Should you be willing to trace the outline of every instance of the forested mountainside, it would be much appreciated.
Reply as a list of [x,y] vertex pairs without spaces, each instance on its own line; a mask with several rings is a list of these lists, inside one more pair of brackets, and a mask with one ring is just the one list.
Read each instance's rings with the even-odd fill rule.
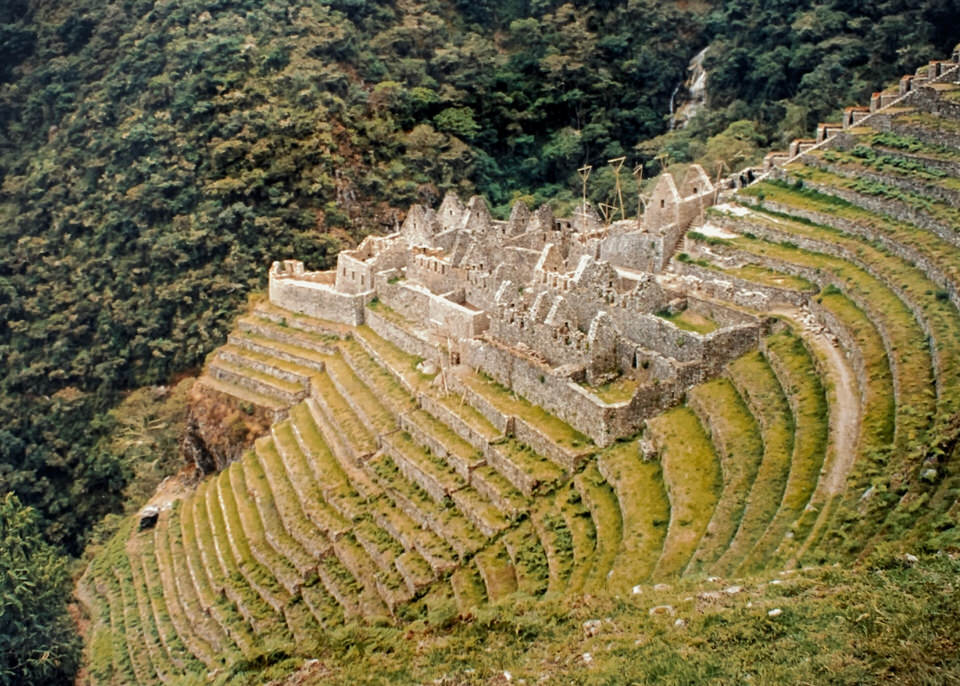
[[[776,2],[491,2],[335,0],[331,2],[64,1],[56,3],[13,0],[0,7],[0,322],[0,485],[40,511],[48,539],[77,554],[94,522],[119,508],[135,455],[110,437],[124,419],[108,412],[124,391],[148,384],[164,384],[193,367],[220,341],[247,292],[260,286],[271,259],[297,256],[315,268],[327,267],[340,246],[368,232],[392,228],[409,202],[436,200],[447,189],[485,194],[500,211],[515,197],[563,202],[576,193],[575,168],[622,154],[656,172],[655,156],[666,151],[672,161],[743,156],[808,128],[819,119],[924,60],[947,53],[960,6],[956,1],[848,3]],[[671,100],[692,56],[709,44],[710,106],[683,131],[643,144],[666,131]],[[610,189],[610,175],[597,172],[590,192],[599,195]]]

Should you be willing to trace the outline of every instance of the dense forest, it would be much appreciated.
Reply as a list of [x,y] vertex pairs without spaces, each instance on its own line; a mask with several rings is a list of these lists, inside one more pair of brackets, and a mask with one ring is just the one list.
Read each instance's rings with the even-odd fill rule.
[[[372,231],[390,230],[411,202],[436,203],[446,190],[485,194],[501,216],[513,201],[570,203],[577,191],[576,167],[623,155],[652,175],[664,161],[748,162],[920,64],[948,53],[956,39],[960,0],[850,2],[787,0],[561,2],[557,0],[317,0],[313,2],[234,0],[142,0],[41,2],[10,0],[0,7],[0,486],[37,510],[46,540],[78,555],[95,523],[118,508],[143,452],[116,448],[126,418],[114,408],[126,392],[142,386],[169,384],[197,366],[222,337],[249,291],[262,287],[270,260],[298,256],[312,268],[328,267],[339,248]],[[668,111],[692,56],[708,45],[709,105],[682,130],[670,131]],[[594,198],[608,194],[613,177],[607,169],[591,178]]]

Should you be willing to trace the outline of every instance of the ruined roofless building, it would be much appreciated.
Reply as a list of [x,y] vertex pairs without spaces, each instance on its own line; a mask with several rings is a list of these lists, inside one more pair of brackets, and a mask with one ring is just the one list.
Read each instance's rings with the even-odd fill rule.
[[[436,210],[414,204],[397,234],[367,237],[357,249],[341,251],[335,271],[307,272],[298,260],[275,262],[270,270],[269,297],[275,305],[310,316],[353,326],[368,325],[386,339],[442,368],[441,382],[457,391],[459,364],[479,370],[574,426],[601,446],[637,431],[645,419],[678,402],[688,388],[718,373],[724,364],[759,344],[760,321],[737,310],[668,289],[662,273],[688,228],[714,200],[714,187],[701,167],[693,164],[679,186],[670,174],[662,174],[640,220],[623,220],[604,227],[588,205],[569,219],[555,218],[547,205],[533,212],[517,202],[507,221],[493,220],[483,199],[475,196],[465,205],[450,193]],[[668,316],[686,310],[709,323],[707,334],[679,327]],[[616,395],[600,392],[615,385]]]

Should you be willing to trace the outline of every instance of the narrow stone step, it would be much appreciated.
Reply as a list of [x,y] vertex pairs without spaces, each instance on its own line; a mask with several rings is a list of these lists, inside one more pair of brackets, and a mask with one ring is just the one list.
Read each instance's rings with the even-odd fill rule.
[[268,354],[255,351],[248,348],[229,343],[217,349],[217,356],[238,366],[251,368],[268,376],[300,386],[309,391],[311,377],[317,374],[320,370]]
[[323,433],[324,439],[339,459],[356,465],[373,454],[377,448],[376,436],[346,401],[327,375],[322,375],[315,378],[310,407],[314,411],[314,418]]
[[415,595],[430,585],[436,578],[435,573],[429,564],[420,554],[414,550],[404,552],[394,560],[395,567],[404,580],[411,595]]
[[336,353],[336,342],[331,337],[304,329],[282,324],[255,314],[241,317],[237,322],[237,328],[240,332],[253,334],[288,344],[293,345],[327,355],[332,355]]
[[311,613],[324,629],[331,630],[342,626],[344,618],[343,608],[323,585],[322,580],[315,583],[307,585],[301,588],[301,596]]
[[426,561],[435,574],[441,575],[457,567],[457,555],[448,543],[431,530],[421,527],[415,520],[410,518],[395,502],[384,496],[370,504],[370,514],[378,526],[388,533],[408,552],[416,552]]
[[260,318],[269,320],[282,326],[298,329],[333,342],[349,336],[353,330],[353,327],[333,321],[313,317],[282,308],[268,301],[262,301],[254,307],[253,314]]
[[156,671],[150,659],[147,644],[144,637],[145,627],[141,630],[139,618],[136,614],[136,604],[132,597],[133,593],[128,579],[124,578],[120,568],[114,567],[112,571],[114,576],[113,583],[116,595],[119,599],[119,612],[123,634],[127,647],[136,684],[148,684],[168,675],[165,670],[161,672]]
[[596,545],[598,536],[590,511],[584,503],[582,496],[575,483],[571,482],[558,491],[557,497],[565,525],[570,535],[572,548],[572,565],[567,584],[567,592],[577,593],[582,591],[591,575],[595,558],[598,554]]
[[354,577],[363,589],[358,601],[359,608],[364,616],[373,617],[387,614],[387,608],[391,612],[400,604],[409,600],[410,595],[398,572],[388,573],[378,570],[374,562],[351,534],[340,538],[334,544],[334,552],[343,565]]
[[298,539],[291,535],[279,513],[276,502],[268,481],[255,454],[250,453],[239,463],[242,467],[242,480],[262,522],[265,539],[278,555],[287,560],[296,571],[299,577],[297,589],[303,580],[315,575],[317,555],[301,544]]
[[477,553],[473,558],[485,586],[487,599],[492,603],[500,602],[512,594],[517,590],[517,578],[507,550],[503,543],[499,541]]
[[499,511],[509,519],[516,519],[529,510],[531,501],[518,490],[507,479],[491,466],[485,465],[472,470],[470,476],[470,485],[479,493],[496,506]]
[[391,458],[383,453],[364,463],[371,477],[377,480],[379,484],[401,510],[422,527],[431,530],[443,539],[462,557],[469,556],[482,546],[485,539],[463,515],[455,511],[438,506],[424,490],[414,483],[407,481]]
[[469,565],[458,569],[450,576],[450,581],[455,597],[457,605],[461,613],[467,614],[472,610],[483,605],[487,601],[485,585],[477,566]]
[[559,594],[566,590],[573,569],[574,557],[573,540],[560,508],[567,494],[562,489],[539,500],[530,512],[530,521],[546,556],[549,572],[546,593]]

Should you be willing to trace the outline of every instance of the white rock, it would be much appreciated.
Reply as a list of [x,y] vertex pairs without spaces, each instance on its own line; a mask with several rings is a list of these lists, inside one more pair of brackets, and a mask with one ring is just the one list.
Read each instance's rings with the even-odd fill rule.
[[601,620],[597,619],[592,619],[583,623],[583,628],[587,636],[590,637],[597,635],[599,632],[602,625]]
[[743,591],[743,587],[738,585],[733,585],[735,586],[730,586],[723,590],[725,594],[732,595],[738,594]]
[[777,617],[781,615],[783,610],[779,608],[775,608],[770,610],[767,613],[769,617]]
[[654,585],[654,591],[658,592],[662,592],[670,590],[670,586],[667,584],[661,583],[657,583],[659,584]]
[[769,582],[772,585],[780,585],[784,582],[780,579],[774,579]]
[[678,628],[682,628],[686,626],[687,624],[686,620],[682,618],[677,618],[674,623],[674,626]]
[[632,593],[635,595],[641,594],[643,590],[643,589],[641,585],[636,585],[632,587]]
[[911,554],[908,553],[904,555],[904,559],[909,563],[913,564],[919,562],[919,558]]
[[716,583],[720,581],[720,577],[715,576],[711,576],[707,578],[707,581],[711,583]]
[[504,679],[509,682],[512,681],[512,674],[508,671],[504,671],[503,674]]
[[593,661],[592,655],[588,652],[587,652],[582,655],[583,662],[587,664],[589,664]]

